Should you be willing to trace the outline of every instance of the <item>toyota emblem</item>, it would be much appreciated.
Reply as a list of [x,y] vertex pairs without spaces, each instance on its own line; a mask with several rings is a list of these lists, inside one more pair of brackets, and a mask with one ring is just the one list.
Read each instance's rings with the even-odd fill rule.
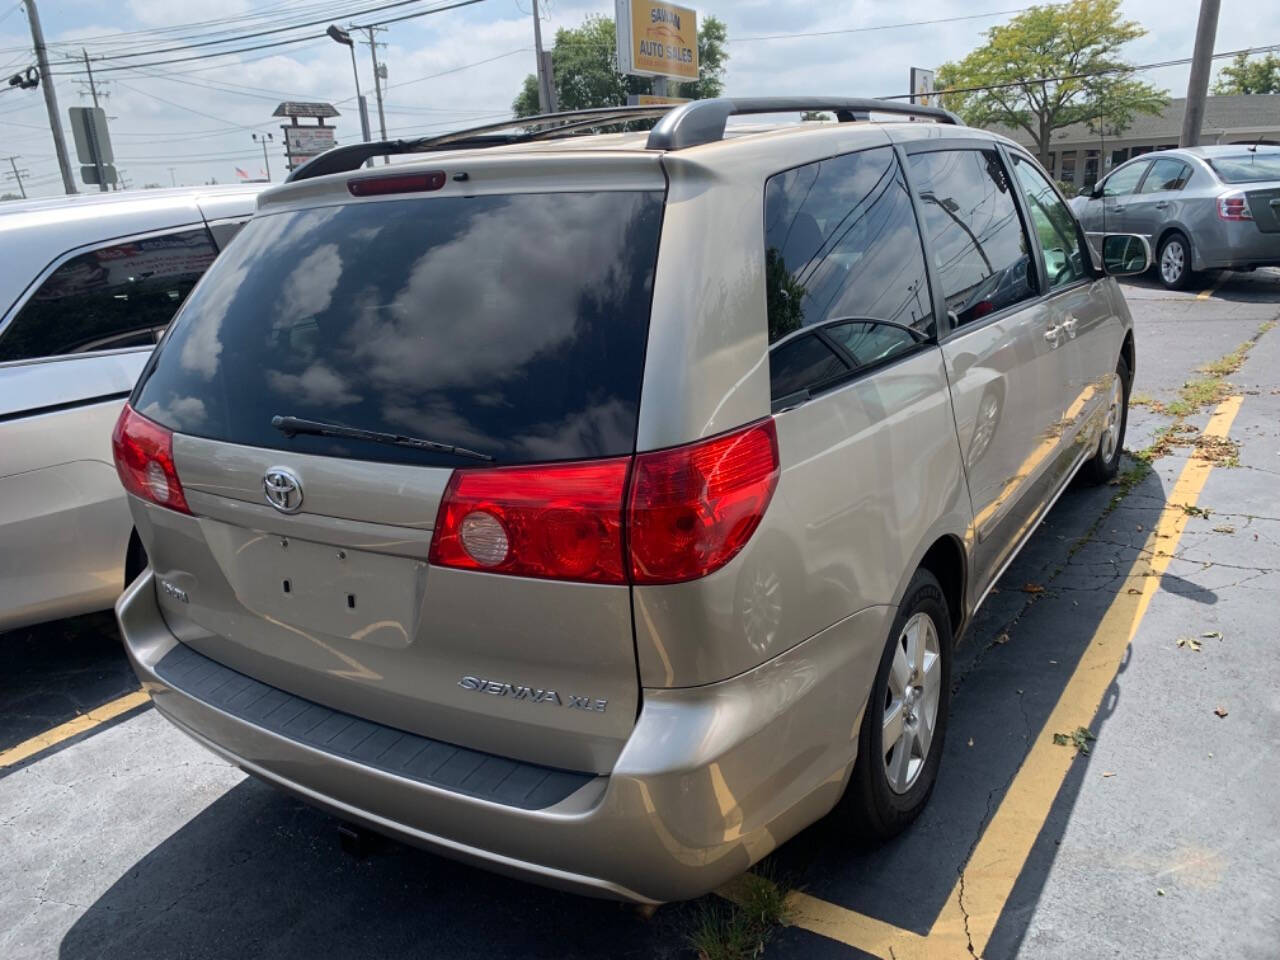
[[263,481],[263,486],[266,500],[279,511],[286,513],[295,513],[300,509],[303,499],[303,491],[300,479],[287,467],[275,466],[266,471]]

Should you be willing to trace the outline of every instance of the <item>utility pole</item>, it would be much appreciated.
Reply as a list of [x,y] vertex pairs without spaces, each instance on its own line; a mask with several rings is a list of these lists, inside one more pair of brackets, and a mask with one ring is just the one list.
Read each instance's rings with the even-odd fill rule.
[[77,190],[68,156],[63,129],[61,125],[55,88],[49,66],[47,52],[36,6],[35,0],[24,0],[26,7],[46,105],[56,153],[66,194],[77,194]]
[[6,158],[11,165],[13,174],[7,175],[12,177],[17,183],[22,199],[27,198],[22,180],[23,173],[29,173],[29,171],[19,171],[16,165],[16,160],[19,156],[10,156]]
[[270,133],[262,134],[252,133],[252,139],[256,142],[260,142],[263,150],[264,162],[264,168],[268,182],[271,181],[270,169],[267,146],[268,142],[273,141],[273,135]]
[[[100,151],[95,148],[95,168],[100,192],[107,192],[109,188],[106,179],[104,165],[101,160]],[[97,92],[93,79],[89,57],[86,49],[82,47],[82,51],[94,108],[99,108]]]
[[[380,73],[377,52],[377,43],[375,37],[376,25],[370,25],[365,27],[352,27],[352,29],[363,29],[367,31],[371,51],[375,88],[375,92],[378,110],[381,140],[386,141],[387,135]],[[389,165],[389,157],[384,157],[384,163]]]
[[99,107],[98,97],[96,87],[94,83],[89,56],[86,49],[82,48],[83,57],[88,78],[88,83],[94,107]]
[[538,0],[532,0],[532,10],[534,29],[536,64],[536,73],[540,113],[554,112],[554,91],[551,78],[547,69],[542,43]]
[[1220,0],[1201,0],[1200,9],[1187,94],[1186,106],[1179,145],[1183,147],[1197,146],[1200,142],[1213,50],[1220,7]]

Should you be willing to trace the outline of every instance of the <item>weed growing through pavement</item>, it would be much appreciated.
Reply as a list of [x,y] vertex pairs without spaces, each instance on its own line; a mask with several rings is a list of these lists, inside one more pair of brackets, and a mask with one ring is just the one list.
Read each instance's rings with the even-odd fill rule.
[[754,872],[745,874],[733,883],[733,901],[712,900],[702,906],[695,918],[693,928],[688,937],[689,943],[701,960],[749,960],[760,956],[769,938],[777,928],[787,923],[789,910],[785,891],[772,877],[766,867]]

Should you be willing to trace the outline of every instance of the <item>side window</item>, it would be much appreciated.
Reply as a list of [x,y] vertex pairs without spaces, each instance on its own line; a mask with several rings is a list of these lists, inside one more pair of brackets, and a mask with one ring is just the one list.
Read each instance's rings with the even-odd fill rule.
[[825,385],[843,377],[852,368],[817,334],[808,334],[790,339],[778,345],[770,354],[771,393],[774,401],[807,390],[816,391]]
[[198,228],[102,247],[70,258],[51,273],[0,334],[0,362],[153,344],[158,330],[162,330],[217,254],[207,230]]
[[1080,243],[1076,220],[1033,162],[1013,153],[1013,165],[1016,179],[1025,198],[1044,258],[1049,288],[1053,289],[1086,277],[1086,259]]
[[933,332],[933,315],[921,243],[905,181],[892,148],[882,147],[808,164],[770,177],[765,187],[765,235],[767,301],[770,344],[803,327],[838,318],[879,319],[911,326],[930,336]]
[[865,322],[833,323],[824,328],[824,333],[834,342],[844,349],[857,367],[871,366],[913,348],[917,340],[910,332],[902,328],[881,323]]
[[1185,185],[1191,174],[1191,169],[1189,165],[1181,161],[1170,158],[1161,158],[1153,162],[1150,171],[1141,187],[1142,194],[1179,190]]
[[818,389],[870,363],[888,359],[893,351],[874,356],[849,352],[838,339],[830,336],[838,320],[863,321],[853,325],[888,329],[902,349],[912,349],[918,338],[892,324],[911,327],[927,338],[936,333],[922,244],[904,177],[891,147],[882,147],[820,161],[777,174],[767,181],[765,191],[766,284],[769,344],[805,328],[822,323],[823,333],[789,339],[770,352],[772,395],[776,399],[806,390]]
[[1111,174],[1104,182],[1103,195],[1107,197],[1120,196],[1132,194],[1150,163],[1140,162],[1123,167]]
[[1035,296],[1037,291],[1028,242],[1020,220],[1008,177],[995,151],[968,149],[921,153],[910,158],[912,182],[921,203],[925,227],[930,237],[935,269],[941,281],[948,309],[962,325]]

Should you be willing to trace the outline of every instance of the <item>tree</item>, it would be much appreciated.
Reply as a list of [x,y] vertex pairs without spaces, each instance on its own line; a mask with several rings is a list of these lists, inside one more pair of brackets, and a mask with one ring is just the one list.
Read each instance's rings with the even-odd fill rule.
[[1235,57],[1231,63],[1223,67],[1213,87],[1213,94],[1218,95],[1249,94],[1280,94],[1280,56],[1268,54],[1264,57],[1250,61],[1247,53],[1242,52]]
[[1117,54],[1123,44],[1146,35],[1145,28],[1119,16],[1120,0],[1073,0],[1063,5],[1030,7],[1007,23],[987,30],[987,42],[957,63],[947,63],[937,70],[936,87],[942,94],[942,103],[973,126],[1001,125],[1026,131],[1034,142],[1042,162],[1046,162],[1052,131],[1081,121],[1112,133],[1127,128],[1136,113],[1157,113],[1169,102],[1166,92],[1121,72],[1128,66]]
[[[600,16],[588,16],[579,28],[557,30],[552,50],[553,78],[559,110],[569,110],[625,104],[629,94],[652,94],[652,79],[620,74],[616,64],[616,37],[613,19]],[[697,99],[717,96],[722,92],[727,54],[725,25],[713,15],[703,20],[698,33],[700,76],[695,82],[668,85],[670,95]],[[530,116],[539,113],[537,76],[531,74],[526,76],[512,106],[516,116]]]
[[802,121],[820,121],[824,122],[833,120],[834,118],[830,113],[819,111],[803,111],[801,118]]

